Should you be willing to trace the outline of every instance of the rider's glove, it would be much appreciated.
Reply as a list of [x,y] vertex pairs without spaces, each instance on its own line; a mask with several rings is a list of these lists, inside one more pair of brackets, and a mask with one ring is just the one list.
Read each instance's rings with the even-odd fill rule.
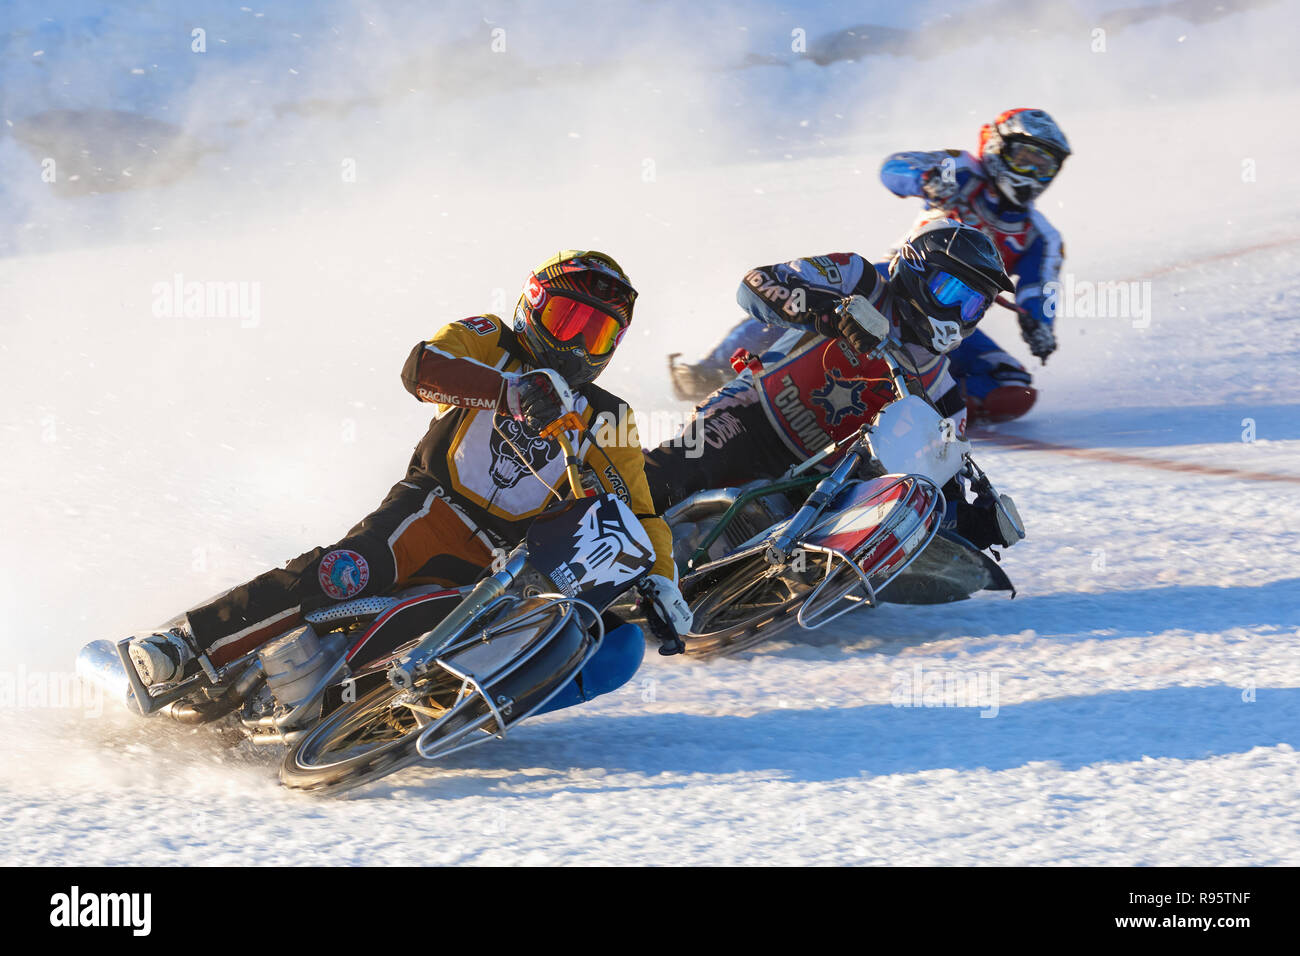
[[651,630],[661,641],[660,655],[670,655],[684,652],[685,646],[680,637],[690,632],[693,621],[693,614],[676,583],[663,576],[651,574],[641,583],[640,589],[645,599],[644,608]]
[[1006,494],[999,494],[998,503],[994,508],[1000,541],[1004,546],[1009,547],[1025,537],[1024,523],[1012,498]]
[[1019,318],[1019,323],[1023,339],[1029,345],[1031,353],[1045,364],[1046,358],[1056,350],[1057,346],[1053,330],[1049,324],[1037,320],[1030,316],[1022,314]]
[[829,337],[841,337],[860,353],[871,353],[889,336],[890,329],[888,320],[863,296],[854,295],[841,300],[835,307],[834,312],[817,323],[817,331]]
[[922,173],[921,181],[922,185],[922,192],[927,199],[936,204],[941,204],[953,197],[957,191],[958,185],[955,175],[950,174],[945,177],[945,171],[942,167],[936,166]]
[[1009,495],[1000,494],[996,503],[991,497],[979,497],[974,503],[958,502],[957,533],[981,550],[996,545],[1009,547],[1025,537],[1024,525],[1014,501]]
[[498,402],[498,409],[505,412],[535,433],[562,416],[566,410],[564,398],[557,389],[555,383],[546,369],[518,373],[501,373],[504,383],[501,397]]

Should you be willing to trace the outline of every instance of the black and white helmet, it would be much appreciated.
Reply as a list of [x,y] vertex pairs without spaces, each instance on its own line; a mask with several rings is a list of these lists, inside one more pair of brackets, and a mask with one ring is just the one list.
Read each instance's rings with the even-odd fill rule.
[[1016,205],[1024,206],[1037,197],[1055,177],[1064,161],[1071,153],[1068,141],[1054,120],[1043,109],[1015,108],[1004,112],[980,130],[979,156],[986,172],[1000,193]]
[[973,330],[999,292],[1010,292],[1014,288],[1005,270],[1001,256],[992,240],[980,230],[952,219],[936,219],[922,225],[901,244],[889,264],[889,287],[897,302],[903,340],[923,346],[938,354],[952,351]]

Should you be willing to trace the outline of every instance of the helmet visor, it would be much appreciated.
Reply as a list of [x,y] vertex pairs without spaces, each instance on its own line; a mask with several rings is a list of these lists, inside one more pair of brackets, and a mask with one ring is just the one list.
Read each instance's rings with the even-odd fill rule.
[[1048,151],[1031,143],[1020,141],[1010,141],[1002,151],[1002,158],[1014,172],[1034,178],[1041,182],[1049,182],[1059,170],[1059,161]]
[[589,269],[588,271],[568,276],[575,289],[600,303],[606,304],[609,311],[626,323],[630,322],[635,293],[623,280],[613,276],[605,270]]
[[946,306],[959,306],[963,323],[977,322],[991,304],[991,298],[970,288],[964,281],[949,273],[938,270],[928,278],[928,290],[940,304]]
[[542,326],[559,342],[566,342],[581,335],[583,347],[589,355],[603,355],[612,351],[622,337],[626,326],[612,315],[590,304],[553,293],[541,308],[538,317]]

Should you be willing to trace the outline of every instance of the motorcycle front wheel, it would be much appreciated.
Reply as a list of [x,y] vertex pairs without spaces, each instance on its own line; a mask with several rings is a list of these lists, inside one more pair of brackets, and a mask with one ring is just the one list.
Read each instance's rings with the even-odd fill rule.
[[400,692],[385,681],[355,701],[341,704],[292,745],[281,766],[280,781],[290,789],[319,793],[341,793],[401,770],[421,760],[415,745],[428,718],[444,714],[450,702],[440,703],[435,695]]
[[[821,581],[820,573],[793,574],[783,568],[770,566],[762,554],[754,554],[720,570],[717,577],[697,583],[698,596],[690,601],[694,619],[691,632],[685,636],[686,654],[700,658],[718,657],[749,649],[781,632],[794,620],[799,608]],[[842,580],[830,581],[822,596],[832,601],[854,589],[859,582],[854,574],[842,574]]]

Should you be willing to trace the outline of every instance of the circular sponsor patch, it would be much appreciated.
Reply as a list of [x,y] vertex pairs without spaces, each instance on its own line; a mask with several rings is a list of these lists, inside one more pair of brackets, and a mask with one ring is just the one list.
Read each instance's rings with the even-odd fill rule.
[[321,560],[318,572],[318,579],[323,592],[332,599],[341,600],[349,598],[360,592],[369,581],[369,569],[365,558],[357,552],[345,548],[328,552]]

